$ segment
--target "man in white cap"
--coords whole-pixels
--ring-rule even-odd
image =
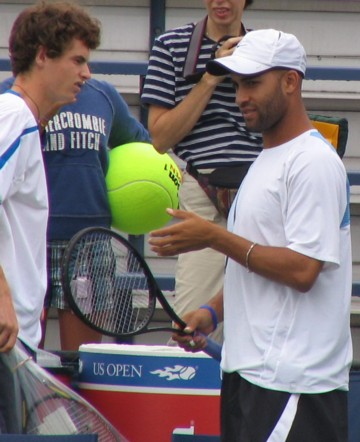
[[[223,319],[225,336],[221,366],[223,371],[221,413],[222,440],[228,442],[282,441],[293,442],[347,442],[347,392],[352,353],[350,325],[351,275],[351,251],[348,188],[346,171],[337,153],[310,124],[301,95],[301,87],[306,68],[305,50],[295,36],[274,30],[260,30],[247,33],[231,56],[211,61],[206,67],[212,75],[230,74],[237,89],[236,101],[244,117],[249,130],[263,133],[264,149],[251,167],[239,191],[228,218],[228,230],[223,229],[191,213],[172,210],[171,214],[181,222],[152,233],[150,240],[152,250],[164,256],[210,247],[227,256],[224,289],[208,303],[208,307],[197,310],[184,316],[190,332],[197,329],[207,334]],[[205,347],[204,338],[174,336],[181,346],[192,352]]]

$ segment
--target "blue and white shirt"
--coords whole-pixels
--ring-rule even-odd
[[[11,92],[0,95],[0,245],[0,262],[9,285],[20,329],[18,336],[33,346],[37,346],[41,337],[40,316],[42,311],[47,281],[46,270],[46,232],[48,216],[48,201],[46,181],[41,149],[38,127],[34,117],[24,101],[18,94]]]
[[[315,130],[310,130],[286,143],[263,151],[252,165],[241,186],[228,218],[228,229],[235,234],[265,246],[286,247],[298,253],[325,262],[314,284],[308,292],[302,293],[288,286],[265,278],[254,272],[248,272],[245,267],[229,258],[226,270],[224,290],[224,326],[225,342],[223,350],[222,369],[227,372],[237,371],[248,381],[265,388],[294,393],[322,393],[337,389],[348,390],[349,372],[352,359],[352,347],[350,325],[350,312],[352,281],[351,236],[350,229],[349,188],[345,167],[333,147]]]

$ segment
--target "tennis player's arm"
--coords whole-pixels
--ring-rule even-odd
[[[315,282],[323,266],[323,262],[309,257],[284,247],[275,247],[256,244],[249,240],[233,233],[222,227],[206,220],[193,213],[180,210],[168,209],[168,213],[180,221],[162,229],[151,232],[149,242],[153,251],[161,256],[171,256],[192,251],[199,250],[209,247],[222,253],[247,268],[248,271],[254,272],[266,278],[291,287],[300,292],[308,292]]]
[[[264,246],[257,244],[253,246],[254,243],[236,235],[232,234],[235,238],[232,240],[239,245],[236,249],[228,248],[227,256],[233,259],[246,267],[249,272],[254,272],[268,279],[291,287],[300,292],[305,293],[311,289],[323,267],[323,262],[294,251],[285,247],[280,247]],[[247,254],[252,246],[250,255]],[[218,249],[216,245],[214,249]]]
[[[19,330],[18,323],[10,291],[5,275],[1,266],[0,267],[0,352],[6,352],[10,350],[14,347]]]
[[[218,228],[219,226],[211,225],[209,231],[211,232],[208,246],[224,254],[244,266],[250,272],[254,272],[266,278],[293,288],[299,292],[306,293],[311,289],[323,267],[323,262],[292,250],[286,247],[279,247],[265,246],[255,243],[221,228],[221,232],[212,232],[213,227]]]

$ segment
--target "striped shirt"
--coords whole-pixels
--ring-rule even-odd
[[[253,161],[258,155],[262,147],[262,141],[258,134],[250,134],[246,129],[244,120],[235,101],[235,89],[230,78],[225,78],[216,88],[202,115],[190,133],[173,148],[178,157],[198,168],[212,168],[240,164],[244,162]],[[191,90],[195,83],[187,81],[183,76],[183,69],[190,40],[195,24],[193,23],[166,32],[155,40],[150,56],[148,69],[141,98],[143,104],[161,106],[171,109],[181,102]],[[205,70],[206,64],[213,56],[214,41],[204,35],[196,68],[196,72]]]

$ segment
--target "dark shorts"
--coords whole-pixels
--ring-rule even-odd
[[[264,389],[252,384],[240,377],[238,373],[224,373],[223,378],[221,396],[221,424],[222,442],[338,442],[348,442],[347,392],[338,390],[320,394],[294,394]]]

